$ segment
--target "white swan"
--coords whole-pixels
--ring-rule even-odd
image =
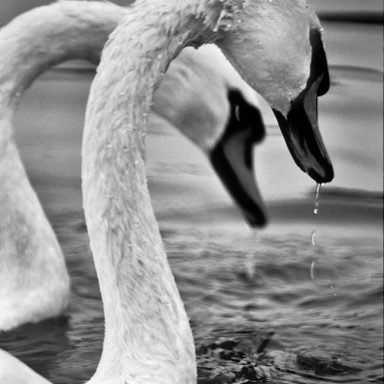
[[[28,322],[35,322],[58,315],[67,307],[69,295],[69,279],[60,247],[38,199],[29,182],[12,136],[12,118],[20,97],[24,91],[40,73],[57,63],[72,58],[83,58],[98,62],[101,49],[108,36],[125,13],[124,9],[110,3],[75,1],[63,1],[51,5],[37,8],[18,17],[0,32],[0,50],[2,57],[0,64],[0,236],[0,330],[7,330]],[[247,143],[231,139],[238,150],[248,150],[263,136],[263,129],[254,94],[215,49],[210,48],[197,51],[188,47],[174,63],[155,96],[152,117],[154,125],[159,118],[167,120],[168,124],[179,129],[213,158],[213,148],[219,148],[223,143],[217,144],[226,126],[232,130],[237,124],[237,130],[250,131]],[[265,220],[262,203],[255,184],[248,185],[247,176],[238,182],[251,198],[252,208],[244,207],[244,212],[254,222],[261,223]],[[227,173],[222,172],[221,178],[230,190],[232,183]],[[243,205],[238,192],[231,191],[241,206]],[[252,174],[252,167],[244,167],[245,176]],[[229,164],[241,166],[236,159],[229,158]],[[240,110],[240,121],[236,121],[236,109]],[[192,115],[194,119],[184,119]]]
[[[105,318],[105,335],[102,355],[97,369],[90,383],[143,383],[191,384],[196,382],[196,368],[193,340],[188,320],[168,263],[151,205],[144,168],[144,140],[148,115],[153,93],[169,63],[184,46],[215,42],[244,76],[266,99],[286,125],[293,150],[300,150],[303,142],[304,153],[310,156],[307,170],[322,181],[332,179],[332,167],[319,141],[306,148],[307,138],[318,137],[315,106],[317,95],[327,89],[325,56],[321,44],[318,20],[302,0],[291,1],[201,0],[170,1],[166,0],[142,0],[132,4],[129,13],[114,31],[104,49],[97,75],[92,85],[87,110],[82,152],[83,200],[88,231],[103,302]],[[294,141],[297,136],[296,125],[301,123],[307,131],[315,129],[314,135],[306,131],[303,140]],[[313,156],[309,151],[315,147],[320,151]],[[303,111],[296,110],[303,104]]]
[[[216,42],[251,84],[258,84],[258,89],[276,111],[299,163],[317,179],[325,181],[332,177],[332,169],[321,141],[307,145],[308,138],[319,138],[315,113],[316,95],[326,91],[327,85],[324,81],[326,67],[324,62],[318,67],[313,60],[323,58],[318,21],[303,0],[286,1],[254,0],[186,0],[182,2],[163,0],[140,0],[130,7],[130,11],[113,33],[105,48],[98,73],[93,83],[88,104],[82,152],[83,197],[87,225],[104,307],[105,319],[105,334],[103,352],[96,372],[89,383],[96,384],[196,384],[196,367],[193,340],[188,320],[167,260],[151,205],[144,168],[144,144],[148,113],[150,109],[153,92],[170,62],[185,45],[199,45],[205,42]]]

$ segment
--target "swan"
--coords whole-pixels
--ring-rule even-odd
[[[92,84],[87,108],[82,148],[82,179],[84,211],[104,308],[105,328],[103,351],[96,371],[89,383],[188,384],[196,383],[196,367],[194,346],[191,328],[168,263],[151,203],[145,172],[144,150],[148,111],[151,105],[153,93],[170,63],[185,45],[199,46],[205,43],[216,43],[245,80],[261,94],[275,111],[295,159],[313,177],[324,183],[333,178],[333,169],[318,131],[316,106],[317,96],[326,92],[329,85],[325,53],[323,48],[319,21],[304,0],[285,1],[281,0],[186,0],[182,2],[165,0],[139,0],[130,7],[129,12],[114,31],[104,48],[97,74]]]
[[[104,49],[98,71],[92,85],[88,102],[82,148],[82,177],[83,201],[91,248],[101,291],[105,318],[105,333],[102,355],[95,373],[88,384],[191,384],[196,383],[196,364],[192,332],[167,259],[151,204],[145,172],[144,152],[146,131],[153,93],[170,63],[185,45],[199,46],[204,43],[216,43],[247,82],[261,94],[275,111],[289,147],[295,160],[310,176],[321,182],[331,181],[333,174],[332,166],[319,133],[316,108],[317,96],[326,92],[329,84],[319,22],[304,0],[293,0],[288,3],[282,0],[186,0],[182,2],[165,0],[137,0],[111,35]],[[223,150],[231,152],[231,146]]]
[[[36,8],[18,17],[0,32],[0,49],[3,59],[0,63],[0,230],[0,331],[6,331],[28,322],[35,322],[61,314],[67,308],[70,292],[70,282],[61,248],[33,188],[30,184],[13,138],[12,119],[21,95],[38,75],[53,65],[70,58],[82,58],[98,64],[101,50],[109,34],[115,27],[126,11],[117,5],[104,2],[63,1],[49,5]],[[217,48],[207,46],[200,49],[186,48],[172,64],[160,87],[155,94],[154,103],[150,117],[152,126],[158,124],[160,119],[185,134],[212,159],[213,166],[250,221],[260,225],[265,222],[264,207],[256,185],[252,180],[253,166],[246,166],[232,155],[227,156],[228,171],[219,168],[219,148],[229,145],[235,146],[239,152],[250,151],[253,144],[261,140],[264,133],[263,124],[254,92],[246,85],[223,57]],[[225,140],[219,140],[225,129],[250,131],[246,142],[230,135]],[[243,168],[236,185],[232,168]],[[250,195],[250,205],[244,205],[241,193]],[[193,115],[194,119],[186,120],[185,116]]]

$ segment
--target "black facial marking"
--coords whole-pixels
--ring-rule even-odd
[[[331,181],[334,176],[332,165],[321,137],[317,122],[317,97],[323,95],[329,90],[330,82],[327,60],[322,41],[320,29],[311,29],[309,37],[312,48],[312,55],[310,69],[310,75],[305,88],[292,103],[286,119],[279,111],[273,110],[276,117],[289,150],[296,164],[312,178],[318,182],[322,183]]]
[[[317,91],[317,95],[321,96],[327,93],[329,89],[330,85],[330,79],[329,75],[327,59],[322,40],[320,30],[316,29],[311,29],[309,38],[312,49],[312,54],[310,70],[310,77],[308,81],[309,86],[321,76],[323,77]]]
[[[234,135],[242,132],[246,133],[244,158],[246,166],[250,169],[252,166],[252,160],[253,146],[263,140],[265,136],[265,127],[259,109],[249,104],[238,90],[230,90],[228,93],[228,99],[230,103],[231,111],[229,120],[224,133],[220,141],[220,142],[224,142]]]
[[[225,131],[223,135],[211,152],[210,157],[213,166],[220,177],[223,183],[242,210],[250,225],[255,226],[265,226],[267,219],[264,206],[254,180],[253,169],[253,146],[257,143],[261,142],[265,135],[265,127],[259,110],[247,102],[239,91],[235,90],[230,90],[228,94],[228,98],[230,102],[231,110],[230,117]],[[233,164],[225,151],[230,142],[236,142],[242,151],[243,160],[242,164],[246,170],[253,183],[252,192],[254,196],[252,196],[247,192],[247,188],[242,181]]]
[[[331,165],[327,167],[326,177],[319,179],[319,175],[312,169],[305,169],[303,166],[303,155],[298,152],[297,147],[306,148],[313,157],[324,164],[328,162],[327,155],[324,154],[325,150],[323,144],[319,142],[320,133],[317,127],[314,127],[304,107],[304,95],[300,94],[298,98],[291,104],[291,109],[286,120],[280,112],[273,110],[278,122],[285,140],[288,144],[288,148],[295,162],[304,172],[308,172],[309,176],[318,182],[324,183],[333,179],[333,171]],[[292,142],[295,140],[297,141],[297,146]],[[290,127],[284,128],[290,123]]]

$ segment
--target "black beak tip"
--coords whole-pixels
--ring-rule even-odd
[[[267,215],[263,212],[261,211],[254,215],[246,214],[245,213],[245,217],[247,221],[251,228],[264,228],[268,224],[268,220]]]
[[[308,175],[318,183],[327,183],[332,181],[334,177],[334,172],[332,164],[329,161],[327,165],[322,169],[324,170],[321,174],[312,168],[308,170]]]

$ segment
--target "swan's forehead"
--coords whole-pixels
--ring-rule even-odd
[[[267,100],[271,106],[283,113],[287,111],[291,100],[297,96],[305,87],[310,74],[310,69],[312,50],[309,37],[311,28],[321,28],[318,20],[312,9],[308,7],[307,2],[302,0],[261,0],[248,2],[241,22],[237,28],[224,36],[220,43],[223,50],[245,80]]]

